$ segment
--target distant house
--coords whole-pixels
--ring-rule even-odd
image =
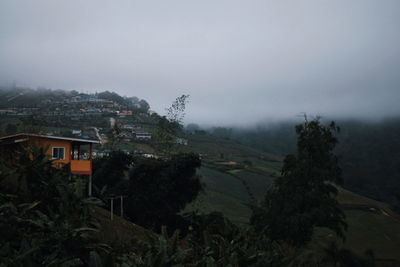
[[[23,149],[34,144],[40,147],[48,148],[46,154],[55,162],[55,166],[59,166],[67,164],[71,164],[70,171],[74,174],[81,174],[92,175],[91,155],[88,160],[81,160],[82,152],[81,147],[87,145],[89,146],[88,151],[90,156],[92,149],[92,145],[101,143],[96,140],[87,140],[78,138],[74,138],[53,136],[35,134],[22,133],[8,136],[0,137],[0,154],[9,153],[19,149]]]
[[[11,109],[1,109],[0,111],[0,115],[13,115],[17,112]]]
[[[136,135],[136,139],[139,140],[151,140],[152,136],[152,134],[147,132],[137,132]]]
[[[109,156],[111,152],[111,150],[107,149],[105,150],[93,150],[93,157],[96,158],[101,158]]]
[[[123,140],[128,142],[133,140],[134,138],[134,137],[131,131],[125,131],[121,132],[118,136],[118,137],[123,139]]]
[[[77,138],[73,138],[53,136],[35,134],[25,133],[18,134],[0,137],[0,156],[1,160],[5,160],[10,159],[15,152],[26,149],[33,145],[47,149],[46,154],[50,160],[54,161],[54,167],[61,167],[67,164],[70,164],[70,170],[71,174],[84,175],[89,175],[89,195],[91,195],[91,186],[92,164],[92,145],[101,143],[96,140],[88,140]],[[86,146],[86,151],[82,149]]]
[[[116,115],[120,117],[132,116],[133,114],[134,113],[130,110],[123,110],[121,111]]]
[[[78,136],[82,135],[82,130],[72,130],[72,134],[75,135],[80,135]]]
[[[187,146],[188,144],[188,140],[183,138],[176,138],[176,143],[178,144]]]
[[[134,131],[136,127],[135,125],[131,124],[125,124],[124,126],[123,124],[121,128],[125,130]]]
[[[157,160],[158,156],[157,155],[150,153],[145,153],[141,155],[146,158],[156,158]]]

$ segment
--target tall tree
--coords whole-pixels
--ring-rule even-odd
[[[103,191],[106,194],[126,194],[126,184],[128,183],[128,179],[125,179],[125,172],[127,172],[132,165],[133,157],[121,151],[112,151],[108,157],[98,158],[93,161],[93,167],[94,171],[93,176],[93,182],[96,188],[95,194],[98,194]]]
[[[344,238],[344,232],[347,226],[345,222],[345,216],[335,197],[338,191],[334,184],[342,183],[341,170],[338,165],[338,161],[333,151],[337,143],[337,139],[334,134],[340,130],[333,121],[329,126],[321,125],[319,118],[309,121],[305,117],[305,123],[296,126],[296,132],[298,136],[297,147],[297,154],[286,156],[280,177],[275,180],[274,184],[270,187],[260,208],[255,208],[251,220],[257,231],[261,232],[273,240],[284,241],[294,246],[302,246],[311,240],[315,227],[326,227],[332,230],[339,236]]]
[[[152,159],[142,159],[136,163],[130,173],[126,210],[126,214],[135,222],[143,226],[153,227],[151,226],[159,227],[162,225],[168,225],[170,220],[174,218],[179,211],[183,210],[186,205],[195,199],[202,188],[199,178],[196,174],[196,170],[202,165],[198,155],[192,154],[177,154],[172,156],[170,160]]]
[[[186,104],[188,103],[189,95],[183,95],[181,96],[176,98],[175,100],[170,107],[166,109],[167,113],[167,117],[170,122],[174,122],[180,124],[182,124],[185,114]]]
[[[189,95],[183,95],[176,98],[170,107],[166,109],[168,115],[160,117],[156,134],[156,138],[158,143],[157,146],[160,151],[166,154],[170,154],[175,151],[176,139],[178,134],[181,133],[182,128],[182,124],[185,114],[186,105],[188,102]]]

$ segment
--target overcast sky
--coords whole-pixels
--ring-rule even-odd
[[[160,113],[180,94],[190,94],[186,121],[211,124],[246,124],[265,119],[291,118],[302,112],[327,116],[378,117],[400,114],[400,0],[277,0],[273,1],[198,0],[122,1],[78,0],[0,0],[0,83],[66,89],[94,92],[104,90],[112,90],[127,96],[136,96],[148,100],[153,109]]]

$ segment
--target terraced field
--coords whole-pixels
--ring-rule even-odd
[[[268,155],[243,147],[233,149],[234,143],[226,140],[222,142],[201,141],[212,147],[213,154],[203,154],[204,167],[200,169],[199,174],[205,186],[204,192],[187,209],[207,213],[214,211],[221,212],[232,221],[245,227],[249,222],[251,211],[249,204],[254,200],[258,201],[262,200],[267,187],[279,173],[279,169],[281,165],[280,157]],[[381,266],[400,266],[400,215],[395,213],[384,203],[367,198],[344,189],[339,188],[338,200],[344,209],[347,217],[348,229],[346,236],[346,241],[342,246],[362,255],[366,250],[372,250],[376,259],[380,260]],[[335,240],[340,243],[331,232],[323,229],[317,229],[313,244],[322,247],[330,241]],[[218,158],[218,151],[223,151],[224,159]],[[201,144],[195,144],[191,148],[201,147]]]

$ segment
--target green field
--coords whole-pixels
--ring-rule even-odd
[[[361,253],[368,249],[372,249],[377,258],[382,258],[384,259],[393,258],[400,261],[400,222],[392,217],[381,214],[358,210],[346,210],[347,222],[349,226],[345,247],[352,249],[356,252]]]
[[[207,189],[222,193],[226,195],[230,196],[244,202],[249,202],[250,198],[248,193],[240,180],[232,176],[232,175],[208,168],[200,168],[199,174],[201,175],[201,180],[205,185]]]
[[[246,202],[223,193],[206,188],[198,197],[195,201],[187,206],[185,210],[187,212],[192,211],[196,211],[203,214],[208,214],[212,212],[220,212],[222,213],[233,222],[239,225],[248,225],[251,213],[251,209],[247,206]]]
[[[247,184],[249,190],[254,196],[259,202],[263,199],[266,192],[268,186],[272,183],[274,178],[269,176],[263,175],[258,174],[248,170],[242,170],[235,172],[233,175],[239,178],[244,182]]]
[[[236,224],[244,226],[248,225],[251,214],[251,210],[248,204],[251,200],[248,191],[252,193],[258,201],[263,199],[267,187],[279,173],[281,165],[281,158],[262,153],[236,144],[228,140],[207,140],[211,137],[203,137],[192,141],[192,149],[199,153],[203,153],[203,160],[205,167],[200,168],[201,181],[206,185],[205,190],[192,204],[187,207],[186,211],[196,210],[202,213],[209,213],[213,211],[219,211]],[[364,197],[339,187],[338,200],[345,210],[348,225],[348,229],[343,247],[362,255],[368,250],[372,250],[379,263],[394,261],[400,262],[400,222],[399,215],[390,210],[387,204]],[[322,229],[316,229],[313,246],[323,247],[331,240],[339,241],[332,232]],[[217,163],[222,161],[233,161],[239,163],[236,165],[222,166]],[[244,161],[251,162],[251,165],[242,164]],[[224,154],[224,158],[218,157],[220,153]],[[387,266],[397,266],[392,264]]]

